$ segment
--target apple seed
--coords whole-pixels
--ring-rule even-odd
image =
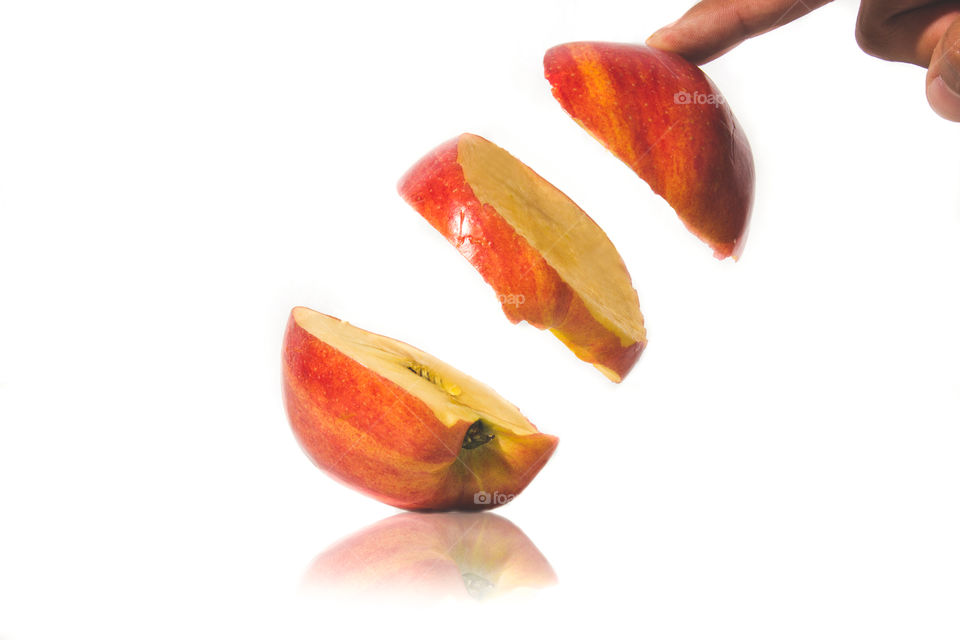
[[[427,366],[414,362],[408,362],[405,366],[410,371],[429,381],[438,386],[451,395],[456,396],[460,395],[462,392],[461,388],[455,384],[445,382],[437,373],[430,370]]]

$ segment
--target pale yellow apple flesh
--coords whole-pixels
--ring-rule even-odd
[[[620,256],[606,234],[573,201],[503,149],[477,136],[467,134],[461,137],[458,147],[458,157],[465,178],[479,201],[494,208],[545,260],[581,298],[592,316],[605,327],[616,334],[624,346],[645,341],[646,336],[637,294]],[[619,376],[600,364],[595,364],[605,375],[619,381]]]
[[[397,385],[426,404],[443,424],[451,427],[463,421],[473,424],[480,420],[482,424],[468,431],[464,441],[464,448],[482,445],[486,438],[499,432],[523,435],[539,433],[514,406],[497,394],[494,390],[429,354],[400,341],[360,329],[335,318],[300,307],[293,311],[295,321],[308,332],[353,360]]]

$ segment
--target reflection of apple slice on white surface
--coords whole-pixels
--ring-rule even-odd
[[[489,513],[475,514],[460,513],[434,514],[403,513],[382,520],[336,544],[316,557],[303,579],[304,590],[323,592],[333,591],[346,595],[371,595],[406,598],[412,597],[435,598],[447,596],[482,599],[524,590],[539,589],[556,583],[556,576],[548,561],[520,529],[504,518]]]
[[[505,502],[488,498],[494,494],[510,499],[521,492],[549,459],[557,444],[557,438],[539,432],[514,406],[483,384],[430,355],[403,342],[359,329],[335,318],[299,306],[291,312],[283,347],[283,390],[288,416],[299,443],[315,464],[349,486],[386,503],[406,509],[431,510],[476,510],[497,507]]]
[[[397,186],[402,197],[468,259],[497,293],[506,316],[513,322],[525,321],[541,329],[549,329],[581,359],[593,364],[612,380],[619,383],[637,361],[647,341],[636,291],[619,253],[601,228],[567,196],[500,147],[478,136],[464,134],[435,148],[408,171]]]

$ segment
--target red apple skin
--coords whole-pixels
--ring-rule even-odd
[[[465,598],[469,595],[464,585],[463,572],[475,573],[492,582],[499,596],[517,588],[537,589],[556,584],[557,578],[551,565],[534,544],[518,527],[506,519],[491,513],[453,513],[435,514],[401,513],[382,520],[333,545],[315,558],[302,580],[304,589],[354,595],[379,595],[433,599],[451,596]]]
[[[570,116],[642,178],[673,207],[688,229],[713,248],[716,258],[739,257],[743,250],[753,202],[755,175],[751,148],[741,127],[713,82],[697,67],[676,54],[638,45],[595,42],[576,42],[556,46],[547,51],[544,58],[545,75],[555,97]]]
[[[397,192],[464,256],[499,295],[505,316],[514,324],[525,321],[539,329],[549,329],[582,360],[605,366],[623,379],[636,363],[646,345],[645,341],[623,344],[620,338],[594,318],[581,299],[536,250],[491,206],[480,201],[471,188],[458,161],[458,137],[442,144],[417,162],[399,181]],[[524,304],[510,303],[520,295]]]
[[[291,313],[283,343],[283,396],[288,417],[299,444],[313,462],[340,482],[387,504],[410,510],[482,510],[501,506],[490,502],[478,504],[473,497],[480,491],[516,497],[548,461],[557,445],[557,437],[541,433],[513,437],[512,443],[499,439],[479,448],[461,452],[462,441],[470,424],[463,421],[451,427],[444,425],[424,402],[372,370],[368,369],[300,327]]]

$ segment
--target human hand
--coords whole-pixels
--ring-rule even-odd
[[[856,26],[856,39],[861,48],[869,54],[886,60],[907,62],[928,68],[926,95],[931,106],[941,117],[960,122],[960,0],[862,0]],[[792,21],[826,4],[832,0],[703,0],[694,6],[676,22],[655,32],[647,41],[650,46],[675,52],[697,64],[712,60],[749,38],[767,32]]]

